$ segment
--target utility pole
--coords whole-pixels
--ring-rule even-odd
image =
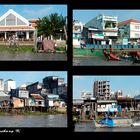
[[[67,50],[67,41],[68,39],[67,32],[65,24],[64,26],[63,29],[64,27],[64,32],[66,40],[66,52]]]
[[[37,52],[37,27],[34,32],[34,51]]]

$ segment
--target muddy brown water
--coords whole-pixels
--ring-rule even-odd
[[[14,115],[4,116],[0,116],[0,128],[3,127],[9,127],[7,128],[12,127],[67,127],[67,116],[63,114],[59,114],[57,115],[31,115],[27,116],[23,115]]]
[[[7,52],[1,52],[0,55],[0,61],[66,61],[67,59],[67,55],[62,53],[32,53],[28,52],[22,53],[16,52],[12,53],[11,51],[11,53]]]

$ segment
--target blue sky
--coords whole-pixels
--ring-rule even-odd
[[[120,22],[124,20],[131,19],[133,19],[140,20],[140,10],[136,9],[132,10],[133,9],[129,10],[118,10],[120,9],[114,10],[115,9],[111,10],[104,10],[100,9],[102,10],[73,10],[73,20],[78,20],[85,24],[86,23],[98,15],[101,14],[116,16],[118,17],[118,21]]]
[[[80,100],[81,96],[81,91],[87,91],[91,93],[93,93],[93,85],[94,81],[99,80],[106,80],[110,81],[111,91],[113,91],[113,92],[118,90],[122,90],[123,91],[123,95],[131,95],[133,98],[133,96],[138,94],[139,96],[140,94],[140,76],[118,76],[120,75],[114,76],[93,76],[95,75],[91,76],[90,75],[88,76],[80,76],[76,75],[74,76],[73,77],[73,99],[77,99],[79,98]]]
[[[22,16],[27,19],[36,19],[41,18],[45,16],[52,14],[50,13],[55,13],[62,14],[62,16],[67,16],[67,5],[51,5],[45,4],[41,5],[37,4],[35,5],[0,5],[0,16],[1,16],[10,9],[12,9]]]
[[[4,81],[4,82],[9,79],[11,79],[15,81],[16,81],[16,87],[20,86],[20,85],[32,82],[40,82],[42,83],[43,78],[47,77],[48,76],[58,76],[60,78],[64,78],[65,83],[67,83],[67,72],[65,71],[0,71],[0,79],[3,79]]]

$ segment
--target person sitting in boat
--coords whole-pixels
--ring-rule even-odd
[[[125,53],[121,56],[127,61],[128,61],[130,57],[128,54],[129,53]]]
[[[92,48],[91,50],[92,54],[95,50],[95,48]]]
[[[112,46],[110,45],[109,51],[110,49],[110,54],[112,54],[113,50]]]
[[[104,55],[108,54],[107,49],[105,47],[103,50],[103,54],[106,54]]]
[[[108,115],[109,114],[105,113],[105,118],[108,119]]]

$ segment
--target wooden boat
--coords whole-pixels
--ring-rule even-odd
[[[105,127],[103,128],[108,127],[130,127],[132,122],[132,119],[130,118],[125,118],[117,117],[115,118],[109,118],[105,119],[107,118],[100,120],[102,121],[98,122],[94,120],[94,123],[96,128],[100,128]]]

